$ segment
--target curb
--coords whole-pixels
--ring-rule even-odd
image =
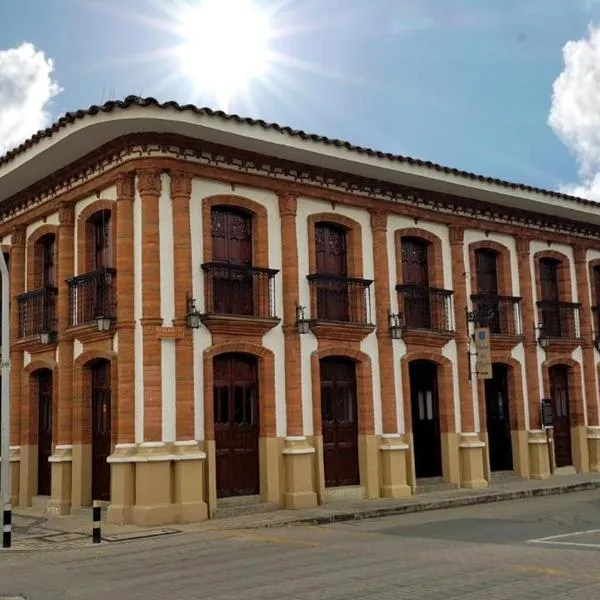
[[[322,525],[414,513],[492,503],[535,497],[556,495],[600,489],[600,481],[594,481],[584,482],[513,491],[494,492],[464,497],[427,500],[420,502],[382,508],[369,509],[334,513],[312,517],[292,518],[288,520],[270,524],[262,524],[255,527],[247,527],[247,529],[270,528],[284,527],[298,525]]]

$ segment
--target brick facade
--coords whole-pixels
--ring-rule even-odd
[[[15,503],[30,504],[36,495],[39,399],[36,378],[41,368],[53,372],[51,507],[61,512],[91,502],[96,444],[93,431],[103,414],[93,414],[92,396],[110,395],[110,457],[112,476],[110,502],[118,506],[118,519],[159,523],[195,519],[214,513],[223,477],[215,410],[221,410],[213,364],[218,356],[250,356],[256,361],[259,499],[297,507],[302,502],[325,501],[333,494],[324,464],[332,456],[323,420],[331,409],[328,387],[323,388],[321,364],[330,357],[345,357],[354,364],[356,414],[346,417],[356,425],[359,482],[354,493],[369,497],[392,496],[418,491],[414,452],[415,423],[419,426],[409,366],[419,360],[437,367],[437,429],[442,438],[443,478],[453,485],[471,487],[490,482],[488,411],[485,382],[474,378],[472,326],[465,316],[474,308],[467,290],[477,293],[475,251],[483,248],[497,252],[498,295],[513,296],[518,281],[520,314],[519,331],[491,338],[491,361],[505,366],[515,471],[522,477],[549,477],[541,438],[540,399],[551,395],[550,368],[560,364],[568,369],[568,398],[574,469],[581,471],[599,468],[600,460],[591,430],[599,426],[598,364],[592,308],[597,302],[591,276],[600,240],[537,230],[530,227],[384,200],[239,170],[163,156],[130,159],[0,224],[0,239],[10,247],[12,402],[11,443],[15,453]],[[213,259],[211,212],[214,207],[232,207],[249,214],[252,225],[252,267],[272,270],[272,315],[207,314],[211,291],[199,266]],[[387,321],[398,305],[396,286],[402,284],[402,239],[419,238],[428,243],[429,286],[442,291],[451,280],[452,304],[448,330],[405,329],[401,340],[391,338]],[[368,293],[358,299],[364,323],[327,322],[314,317],[322,290],[305,279],[317,271],[315,228],[320,223],[334,223],[346,232],[348,277],[367,281]],[[56,238],[56,335],[45,345],[38,336],[18,337],[22,306],[15,297],[40,287],[37,243],[46,233]],[[559,301],[573,302],[572,283],[578,291],[580,339],[551,339],[547,349],[538,345],[539,260],[545,257],[559,260]],[[83,308],[92,232],[87,223],[99,210],[111,215],[109,273],[100,274],[94,289],[110,287],[115,303],[109,330],[99,330],[95,318],[73,324],[73,314]],[[110,379],[101,390],[94,378],[97,364],[110,364]],[[197,332],[187,325],[193,294],[202,320]],[[305,303],[310,332],[301,335],[296,321]],[[159,218],[165,195],[172,215],[172,231]],[[571,247],[574,259],[551,247],[540,251],[535,242]],[[198,467],[184,476],[198,482],[186,486],[178,470],[183,463]],[[482,233],[477,242],[465,242],[465,233]],[[167,262],[161,248],[172,246],[172,264]],[[163,485],[166,492],[154,495],[148,484]],[[85,281],[76,291],[72,278],[77,275]],[[187,507],[195,503],[201,508],[191,517]],[[512,248],[495,236],[509,236]],[[175,372],[164,372],[168,364],[175,364]]]

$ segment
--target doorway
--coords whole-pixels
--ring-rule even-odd
[[[571,433],[571,427],[569,405],[569,367],[565,365],[558,365],[549,368],[550,393],[553,410],[554,420],[554,429],[553,433],[555,458],[557,468],[568,466],[572,466]]]
[[[320,360],[321,403],[325,486],[332,487],[360,485],[359,469],[358,430],[355,363],[346,357],[328,357]]]
[[[409,374],[411,397],[413,439],[415,463],[415,474],[417,478],[442,477],[441,433],[440,428],[438,380],[438,366],[433,362],[422,360],[410,362],[409,369]]]
[[[37,372],[38,396],[38,470],[37,494],[41,496],[51,496],[51,463],[49,462],[52,452],[52,398],[53,390],[52,371],[47,369],[43,369]]]
[[[110,465],[107,460],[111,452],[112,437],[111,432],[111,364],[105,360],[100,360],[93,363],[90,368],[91,381],[92,435],[92,500],[109,501],[110,497],[111,476]]]
[[[492,472],[513,470],[513,460],[512,451],[508,385],[508,366],[495,362],[492,366],[492,378],[485,381],[486,422],[488,437],[490,468]]]
[[[213,360],[213,400],[216,461],[217,496],[222,498],[238,496],[255,495],[260,494],[259,475],[259,397],[257,360],[253,356],[234,354],[223,354]]]

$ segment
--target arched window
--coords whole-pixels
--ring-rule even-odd
[[[105,209],[96,212],[87,219],[86,224],[86,253],[85,260],[87,273],[104,267],[112,267],[112,225],[111,210]]]

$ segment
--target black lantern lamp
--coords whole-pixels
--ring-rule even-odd
[[[402,313],[394,313],[388,312],[388,322],[390,334],[392,339],[397,340],[401,340],[403,336]]]
[[[187,310],[186,319],[188,327],[195,329],[199,328],[201,324],[201,314],[198,310],[196,306],[196,300],[188,295],[187,296]]]
[[[304,306],[296,305],[296,326],[299,334],[308,334],[310,327],[310,321],[306,317],[306,310]]]

